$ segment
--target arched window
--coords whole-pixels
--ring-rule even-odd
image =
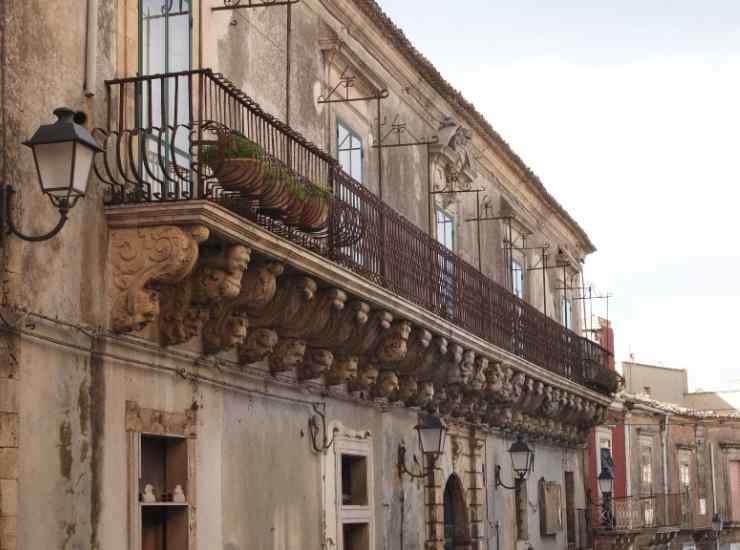
[[[449,478],[446,484],[444,494],[444,528],[445,550],[458,550],[469,549],[471,545],[468,515],[465,500],[463,487],[459,477],[453,473]]]

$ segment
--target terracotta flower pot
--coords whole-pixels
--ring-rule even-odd
[[[317,231],[323,229],[327,226],[329,214],[329,197],[321,195],[309,195],[306,198],[299,225],[307,231]]]
[[[303,202],[297,197],[295,192],[288,183],[287,178],[283,175],[269,176],[265,179],[264,191],[259,195],[260,207],[263,212],[268,215],[281,218],[290,224],[295,224],[300,219],[300,215],[303,209]]]
[[[258,190],[262,186],[264,178],[264,164],[260,159],[244,158],[224,158],[224,159],[212,162],[211,167],[215,176],[223,188],[228,191],[239,191],[251,195],[258,194]]]

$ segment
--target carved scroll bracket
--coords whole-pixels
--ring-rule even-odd
[[[192,272],[199,255],[199,245],[209,237],[209,230],[202,225],[183,228],[172,226],[158,226],[132,229],[116,229],[111,231],[109,253],[112,270],[112,299],[110,316],[112,329],[117,332],[129,332],[141,330],[156,319],[160,312],[160,293],[163,285],[172,285],[181,281]]]

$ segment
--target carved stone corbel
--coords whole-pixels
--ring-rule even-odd
[[[427,330],[422,327],[414,327],[408,339],[407,346],[407,352],[398,366],[400,374],[408,374],[415,373],[418,369],[432,341],[433,335]]]
[[[406,358],[399,364],[399,372],[406,374],[413,374],[420,381],[434,381],[439,375],[439,366],[448,352],[448,340],[440,336],[433,336],[426,330],[417,328],[412,333],[410,340],[410,346]]]
[[[306,350],[306,344],[304,340],[296,338],[280,338],[277,343],[269,361],[270,369],[273,375],[302,367]]]
[[[262,361],[272,354],[278,341],[278,336],[276,332],[270,329],[262,328],[257,328],[249,331],[244,343],[238,346],[238,357],[240,365],[250,365]]]
[[[163,287],[160,292],[160,312],[159,321],[160,341],[163,346],[177,345],[186,342],[199,334],[209,317],[209,308],[191,304],[192,288],[192,279],[188,277],[176,285]]]
[[[282,327],[288,327],[297,316],[305,315],[306,310],[316,297],[318,288],[316,283],[312,278],[301,276],[284,276],[277,280],[277,288],[273,300],[265,303],[260,307],[252,307],[247,310],[251,325],[257,327],[275,329],[280,335]]]
[[[321,378],[331,367],[334,361],[334,357],[331,351],[319,348],[308,348],[305,354],[303,365],[299,370],[298,375],[299,381],[315,380]]]
[[[248,315],[257,316],[274,300],[277,290],[277,281],[284,271],[284,265],[279,262],[262,259],[250,264],[249,268],[243,276],[239,295],[234,302],[230,304],[230,309],[244,310]]]
[[[405,320],[395,320],[389,330],[384,334],[376,350],[376,357],[382,363],[397,363],[403,360],[408,350],[408,341],[412,328],[411,323]]]
[[[358,392],[364,395],[368,395],[377,382],[380,371],[379,367],[376,363],[368,362],[363,362],[359,367],[357,377],[348,383],[348,390],[351,392]]]
[[[378,398],[387,399],[390,401],[395,401],[399,400],[399,379],[396,373],[392,370],[382,370],[379,374],[378,380],[373,389],[373,397]]]
[[[359,358],[352,356],[349,357],[335,358],[331,368],[326,374],[325,379],[327,385],[330,386],[346,383],[351,383],[358,377],[358,370]]]
[[[247,337],[249,322],[244,315],[233,314],[223,318],[219,324],[208,322],[203,329],[203,351],[207,354],[215,354],[221,351],[229,349],[244,343]]]
[[[160,312],[159,291],[162,285],[171,285],[180,282],[192,272],[198,258],[199,250],[198,244],[203,242],[209,237],[209,230],[202,226],[183,228],[172,226],[132,228],[111,230],[109,254],[112,271],[112,280],[111,327],[116,332],[128,332],[140,330],[156,319]]]
[[[317,347],[322,347],[334,350],[336,352],[344,350],[350,340],[357,338],[359,333],[367,323],[369,319],[370,307],[367,303],[356,300],[352,300],[341,309],[333,309],[323,332],[314,334],[309,340],[310,345]]]
[[[445,384],[461,384],[463,381],[463,374],[460,367],[461,366],[464,350],[460,345],[456,344],[448,345],[448,351],[442,361],[438,379]]]
[[[236,298],[240,294],[243,276],[248,267],[251,256],[251,250],[243,245],[231,245],[222,252],[201,259],[192,277],[192,303],[200,305],[209,305],[223,300]]]

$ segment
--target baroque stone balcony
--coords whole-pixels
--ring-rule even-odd
[[[167,347],[200,338],[204,354],[235,350],[240,365],[267,364],[271,375],[293,377],[297,383],[320,384],[367,399],[431,409],[464,420],[574,444],[582,442],[590,427],[603,421],[611,395],[618,389],[619,376],[607,367],[608,352],[537,311],[457,257],[341,171],[335,160],[269,114],[225,79],[207,69],[108,81],[109,113],[107,127],[95,131],[105,151],[96,158],[96,174],[106,187],[114,300],[111,315],[111,327],[118,332],[142,331]],[[232,147],[251,148],[246,162],[235,163],[227,151]]]

